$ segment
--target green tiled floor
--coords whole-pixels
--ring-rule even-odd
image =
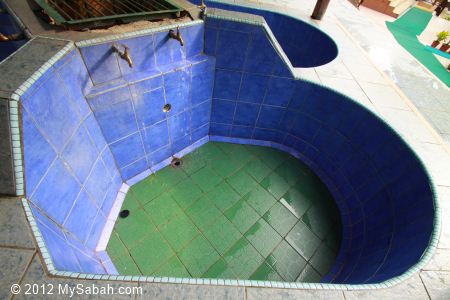
[[[341,224],[338,210],[327,189],[308,167],[288,154],[270,148],[210,142],[182,158],[183,163],[180,168],[167,167],[132,186],[121,208],[130,210],[129,217],[117,221],[107,247],[108,253],[121,275],[148,275],[166,277],[188,277],[317,282],[331,269],[338,252],[341,239]]]

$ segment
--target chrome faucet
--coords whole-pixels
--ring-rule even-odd
[[[181,46],[185,45],[184,44],[184,43],[179,30],[179,27],[177,27],[177,30],[175,34],[175,31],[171,29],[170,31],[169,29],[169,37],[179,41]]]
[[[201,0],[200,6],[199,4],[198,6],[201,10],[205,10],[206,8],[206,6],[204,0]]]
[[[128,64],[131,69],[133,66],[133,62],[130,55],[129,51],[129,47],[123,44],[122,43],[122,47],[125,49],[123,50],[125,51],[121,52],[116,44],[113,44],[112,46],[113,52],[114,52],[118,53],[119,57],[125,60]]]

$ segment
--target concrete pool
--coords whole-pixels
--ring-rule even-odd
[[[212,12],[204,24],[189,24],[180,30],[192,42],[183,53],[175,41],[165,40],[166,31],[152,34],[153,43],[160,43],[168,57],[162,57],[155,51],[157,74],[148,71],[148,60],[136,54],[136,65],[146,67],[130,73],[123,61],[109,54],[110,45],[96,41],[94,46],[80,43],[81,56],[75,51],[70,52],[22,95],[25,175],[27,195],[56,270],[72,272],[104,274],[109,271],[94,252],[123,180],[131,185],[163,167],[173,155],[183,156],[208,140],[273,147],[291,153],[312,168],[328,187],[340,209],[343,226],[343,242],[335,265],[322,282],[346,284],[380,283],[402,274],[419,262],[429,243],[433,229],[434,209],[432,185],[419,160],[403,141],[384,123],[368,111],[339,93],[292,76],[288,52],[283,58],[282,43],[278,46],[262,20],[238,14],[244,21],[229,20],[226,14]],[[139,106],[145,111],[150,104],[159,108],[168,101],[174,106],[167,116],[157,109],[154,114],[140,115]],[[119,39],[139,53],[139,45],[145,44],[147,32],[140,37]],[[251,46],[263,50],[265,57],[247,56],[241,59],[235,59],[239,53],[251,53]],[[56,196],[69,201],[57,206],[49,204]],[[46,99],[53,108],[50,112],[40,106],[41,99]],[[91,222],[87,227],[77,221],[82,217]],[[253,73],[249,63],[262,68]],[[85,157],[81,163],[77,155],[80,151]],[[203,30],[205,34],[205,48],[203,56]],[[221,44],[232,45],[224,51]],[[88,71],[84,70],[83,62],[87,65]]]

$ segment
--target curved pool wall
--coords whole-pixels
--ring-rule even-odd
[[[96,40],[77,43],[79,50],[69,44],[59,57],[67,52],[63,59],[55,60],[28,84],[29,88],[20,97],[26,192],[25,206],[33,229],[49,271],[53,274],[77,277],[94,277],[78,273],[117,274],[104,251],[97,252],[102,231],[110,225],[119,209],[113,203],[121,203],[126,187],[122,182],[134,183],[169,163],[172,154],[182,156],[209,140],[215,140],[271,146],[291,153],[310,165],[328,186],[340,209],[344,228],[342,245],[336,264],[322,282],[356,284],[385,282],[412,269],[419,263],[430,242],[435,214],[434,198],[430,180],[420,161],[401,138],[376,116],[352,100],[330,89],[292,77],[290,64],[267,26],[258,18],[250,20],[245,15],[226,20],[226,16],[218,12],[208,16],[205,23],[199,21],[179,25],[190,46],[181,49],[176,41],[165,38],[170,27],[113,37],[110,41]],[[118,41],[131,46],[136,64],[147,64],[146,68],[130,69],[110,51],[111,43]],[[166,116],[160,113],[162,104],[171,102],[172,109]],[[107,275],[109,279],[139,280],[130,277]],[[268,69],[245,69],[250,65],[258,66],[263,62]],[[223,65],[232,52],[236,61]],[[205,279],[195,283],[211,283]],[[157,278],[146,278],[151,281],[162,280]],[[287,284],[283,287],[299,287]]]
[[[316,67],[330,62],[336,58],[338,54],[338,49],[333,39],[325,33],[317,28],[299,19],[279,13],[262,9],[230,4],[220,1],[204,1],[208,8],[215,8],[237,12],[246,13],[263,17],[265,21],[270,28],[294,68],[303,68]],[[196,0],[192,3],[200,4],[200,1]]]
[[[211,118],[210,134],[214,140],[242,142],[269,141],[281,145],[281,149],[293,149],[303,160],[308,162],[329,186],[340,208],[344,226],[343,243],[336,265],[323,282],[356,284],[381,282],[401,274],[418,262],[428,245],[433,230],[434,208],[433,194],[428,176],[419,160],[403,141],[383,122],[370,112],[341,94],[321,86],[305,81],[261,72],[249,73],[244,64],[237,67],[228,65],[221,68],[217,63]],[[235,52],[252,53],[252,49],[258,49],[268,56],[260,61],[269,61],[270,57],[278,56],[274,48],[252,45],[262,39],[263,33],[249,24],[236,25],[230,30],[229,20],[221,20],[210,16],[206,22],[205,48],[207,54],[215,56],[218,63],[228,52],[219,50],[209,53],[208,41],[216,39],[218,44],[222,38],[229,36],[232,31],[240,31],[239,42],[228,45],[241,48]],[[245,43],[245,35],[249,36],[250,44]]]

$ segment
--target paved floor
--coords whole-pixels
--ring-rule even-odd
[[[333,86],[364,104],[389,122],[410,144],[426,165],[436,186],[442,217],[442,224],[438,248],[433,258],[422,270],[405,281],[393,287],[379,290],[286,290],[271,288],[204,286],[194,285],[137,283],[97,282],[83,280],[70,282],[71,287],[78,283],[85,284],[97,283],[102,286],[142,287],[143,297],[126,296],[122,298],[170,299],[354,299],[449,299],[450,295],[450,157],[447,144],[450,140],[449,103],[449,92],[407,53],[378,25],[373,26],[370,19],[361,14],[345,0],[336,0],[331,2],[327,16],[318,25],[333,36],[340,48],[339,57],[329,65],[313,69],[298,71],[304,76]],[[7,300],[11,283],[20,283],[23,288],[26,283],[40,284],[44,283],[61,284],[69,283],[64,279],[50,278],[44,274],[40,259],[32,243],[23,212],[17,199],[0,199],[0,248],[0,298]],[[293,0],[275,1],[267,1],[281,10],[289,6],[288,12],[308,20],[314,5],[314,0],[297,1]],[[42,295],[28,298],[50,298]],[[22,294],[17,299],[27,298]],[[121,299],[117,294],[114,299]],[[112,299],[110,295],[103,298]]]

